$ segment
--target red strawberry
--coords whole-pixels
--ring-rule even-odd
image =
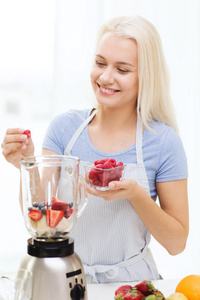
[[[60,210],[46,210],[46,215],[47,225],[51,228],[53,228],[57,226],[62,219],[64,215],[64,211]]]
[[[134,288],[138,288],[136,289],[140,291],[146,296],[147,295],[153,294],[152,293],[155,289],[155,288],[151,282],[152,281],[149,281],[145,280],[134,286]]]
[[[68,207],[68,203],[67,203],[63,201],[61,201],[54,197],[52,197],[52,210],[61,210],[65,211]]]
[[[37,221],[41,219],[42,217],[42,212],[36,209],[31,209],[31,210],[28,214],[28,215],[30,218],[31,219],[34,221]]]
[[[130,291],[128,291],[124,297],[124,300],[141,300],[145,297],[143,293],[133,287]]]
[[[120,287],[115,291],[115,295],[122,294],[124,297],[125,295],[128,291],[132,289],[132,286],[129,285],[125,285]]]
[[[156,299],[162,300],[166,299],[165,298],[162,292],[156,289],[152,292],[153,293],[151,294],[156,296]]]
[[[26,134],[29,139],[31,136],[31,131],[30,130],[26,130],[22,133],[25,134]]]
[[[124,297],[122,293],[119,294],[114,297],[114,300],[124,300]]]

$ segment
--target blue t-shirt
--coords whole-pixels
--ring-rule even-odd
[[[156,200],[157,195],[156,182],[161,182],[177,180],[187,178],[188,174],[187,165],[187,160],[180,136],[175,132],[173,128],[160,122],[154,122],[151,127],[155,132],[150,131],[146,128],[143,134],[143,143],[142,147],[143,151],[143,158],[149,183],[151,197]],[[79,127],[90,115],[92,109],[85,109],[83,110],[71,110],[65,113],[59,115],[53,119],[48,128],[43,143],[43,147],[59,154],[63,155],[66,147],[75,132]],[[134,144],[130,147],[120,152],[120,143],[118,144],[119,152],[108,153],[100,151],[94,147],[90,140],[88,133],[88,126],[86,126],[72,148],[71,155],[79,157],[81,160],[91,162],[106,157],[113,158],[117,161],[121,161],[124,163],[136,163],[136,145]]]

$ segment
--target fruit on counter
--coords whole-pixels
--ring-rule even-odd
[[[188,298],[182,293],[176,292],[170,295],[170,296],[165,299],[167,300],[188,300]]]
[[[39,221],[42,217],[42,212],[36,209],[31,209],[28,214],[29,218],[34,221]]]
[[[25,134],[26,134],[29,139],[31,136],[31,131],[30,130],[26,130],[22,133]]]
[[[124,169],[124,165],[122,162],[118,162],[118,164],[115,159],[114,159],[104,158],[106,159],[102,159],[94,161],[94,166],[90,171],[88,175],[89,179],[93,185],[100,186],[108,186],[109,182],[112,181],[119,181],[122,176],[122,172]]]
[[[153,292],[152,290],[152,294],[156,296],[156,299],[159,299],[164,300],[165,298],[162,292],[157,289],[156,288]]]
[[[143,281],[138,284],[133,287],[135,287],[142,292],[145,296],[148,295],[152,294],[152,293],[155,289],[155,288],[151,281],[146,281],[148,280],[144,281]]]
[[[125,300],[134,300],[132,299],[136,300],[140,300],[144,299],[145,296],[138,290],[133,287],[132,289],[127,292],[127,294],[125,294],[124,299]]]
[[[145,280],[132,287],[129,285],[120,286],[115,292],[115,300],[134,300],[132,299],[139,300],[139,299],[146,300],[165,300],[165,298],[162,292],[155,288],[151,281]]]
[[[119,287],[115,292],[115,296],[120,295],[118,294],[122,294],[124,296],[128,291],[132,289],[132,286],[130,285],[126,285]]]
[[[176,288],[175,292],[184,294],[188,299],[189,300],[199,300],[200,298],[200,275],[192,274],[194,275],[189,275],[183,278],[178,284]]]

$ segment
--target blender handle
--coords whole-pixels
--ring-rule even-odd
[[[81,217],[80,216],[83,212],[87,204],[88,200],[88,195],[85,182],[82,176],[80,175],[79,174],[78,195],[78,208],[77,217]],[[84,194],[82,198],[82,195],[81,190],[82,186],[84,190]]]

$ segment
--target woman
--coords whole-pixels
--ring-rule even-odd
[[[110,20],[103,25],[99,32],[95,56],[91,74],[91,81],[97,103],[97,109],[91,109],[78,111],[72,110],[55,118],[50,125],[44,138],[42,154],[64,154],[78,156],[81,160],[81,173],[86,162],[90,162],[107,157],[120,161],[127,165],[124,179],[120,182],[114,181],[109,183],[110,191],[98,191],[88,186],[89,198],[88,204],[84,212],[78,221],[77,228],[74,234],[76,251],[81,258],[84,265],[88,282],[115,282],[159,279],[160,276],[149,248],[150,234],[172,255],[176,255],[184,250],[186,243],[189,229],[187,190],[187,162],[181,140],[177,133],[177,127],[170,97],[168,76],[160,39],[156,30],[148,21],[140,17],[118,17]],[[6,159],[20,169],[19,162],[21,157],[35,154],[32,140],[23,135],[23,129],[8,129],[2,144],[3,152]],[[155,204],[158,196],[160,206]]]

